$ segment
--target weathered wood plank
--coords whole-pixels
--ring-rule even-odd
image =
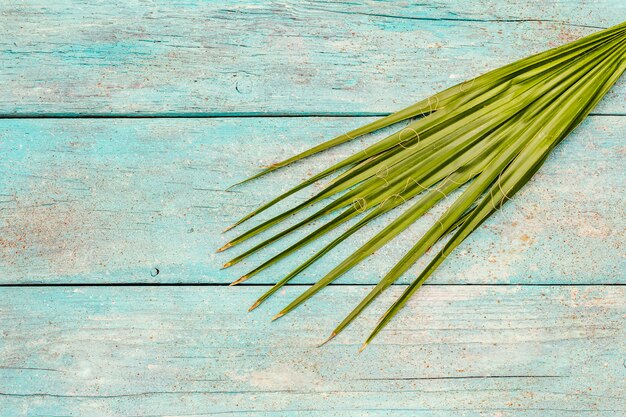
[[[272,324],[268,317],[302,288],[289,287],[265,308],[246,315],[243,307],[252,302],[263,288],[189,287],[152,287],[0,288],[0,416],[87,415],[167,415],[324,416],[328,415],[363,416],[399,415],[406,416],[622,416],[626,410],[624,386],[625,369],[624,287],[430,286],[423,289],[368,349],[359,355],[356,350],[370,328],[402,288],[395,287],[347,331],[322,349],[315,346],[367,291],[365,287],[333,287],[324,291],[316,301]]]
[[[0,8],[0,114],[170,114],[267,112],[274,113],[381,113],[398,109],[443,88],[512,61],[621,22],[626,14],[626,3],[619,0],[545,2],[541,0],[496,2],[490,0],[418,3],[388,1],[360,3],[315,1],[197,1],[131,1],[111,7],[109,3],[80,0],[38,1],[1,3]],[[622,79],[596,111],[603,113],[626,113],[626,82]]]
[[[368,118],[255,118],[247,119],[1,120],[0,125],[0,275],[0,283],[53,282],[229,282],[287,243],[278,244],[262,256],[222,272],[219,268],[238,248],[218,255],[213,252],[235,234],[221,235],[221,230],[264,200],[359,147],[360,142],[338,149],[229,192],[222,191],[229,185],[254,173],[257,165],[290,155],[348,128],[366,122]],[[430,282],[441,283],[624,283],[623,243],[625,239],[624,138],[626,134],[626,117],[591,117],[557,149],[535,180],[449,259]],[[430,214],[340,282],[375,283],[437,218]],[[310,282],[348,255],[363,240],[363,236],[346,242],[297,282]],[[320,246],[315,244],[251,281],[257,283],[273,282]],[[392,217],[377,222],[365,235],[370,236]],[[418,268],[404,278],[406,283]]]

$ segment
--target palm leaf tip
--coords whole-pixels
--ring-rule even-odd
[[[450,193],[461,187],[459,195],[435,223],[335,329],[320,346],[332,340],[435,244],[447,238],[443,248],[383,315],[359,351],[363,351],[450,254],[485,221],[506,203],[537,171],[555,146],[567,136],[588,114],[626,69],[626,22],[566,45],[526,58],[457,85],[398,112],[316,146],[293,157],[271,165],[252,179],[363,135],[408,119],[414,119],[399,131],[326,169],[242,218],[230,228],[249,220],[272,205],[321,179],[331,178],[326,187],[308,200],[254,227],[220,248],[220,252],[283,223],[288,218],[323,200],[332,199],[326,206],[304,220],[279,232],[224,265],[229,266],[309,224],[334,216],[320,227],[231,284],[236,285],[276,263],[357,216],[363,217],[280,280],[250,307],[250,312],[344,240],[358,232],[379,216],[394,210],[405,209],[381,231],[295,299],[271,319],[276,320],[297,307],[390,241],[440,201],[450,201]],[[357,212],[349,212],[355,201],[367,201]],[[415,198],[417,203],[405,204]]]
[[[273,316],[271,320],[274,321],[284,316],[285,314],[285,312],[282,312],[282,311],[278,313],[274,316]]]
[[[228,243],[227,243],[221,247],[215,252],[219,253],[222,252],[232,247],[233,246],[230,242]]]
[[[245,276],[243,276],[232,282],[229,286],[235,286],[243,282],[244,282],[249,279],[249,277],[244,275]]]
[[[222,230],[222,233],[226,233],[231,230],[237,226],[237,224],[233,224],[229,226]]]
[[[323,346],[329,342],[337,336],[337,334],[338,333],[332,332],[330,336],[318,345],[318,347],[322,347]]]

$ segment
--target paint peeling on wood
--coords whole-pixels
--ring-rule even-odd
[[[361,141],[326,153],[248,185],[224,191],[230,185],[254,173],[258,166],[286,157],[369,119],[337,118],[42,120],[6,120],[0,123],[0,195],[0,282],[59,282],[231,282],[268,255],[262,255],[222,272],[219,267],[242,248],[235,248],[220,254],[213,253],[238,231],[221,234],[223,228],[275,194],[362,146]],[[591,117],[560,146],[531,183],[500,213],[488,222],[447,261],[430,283],[623,283],[624,195],[622,139],[626,133],[626,117]],[[375,283],[436,218],[431,213],[344,278],[342,282]],[[344,243],[296,282],[311,282],[354,250],[356,245],[392,218],[387,216],[357,238]],[[319,248],[318,243],[302,249],[298,255],[254,278],[251,283],[271,283],[295,266],[297,260]],[[426,261],[425,257],[401,281],[406,283]],[[266,253],[271,253],[295,239],[291,236]],[[376,135],[363,140],[368,143],[382,136]]]
[[[272,299],[265,308],[246,315],[240,306],[252,303],[262,288],[180,287],[4,288],[0,289],[0,357],[0,403],[3,415],[33,415],[153,415],[214,414],[260,416],[323,416],[338,412],[351,416],[412,416],[489,415],[537,417],[548,414],[562,416],[620,416],[624,414],[624,329],[623,322],[625,292],[623,287],[581,287],[574,289],[563,287],[429,286],[421,291],[363,354],[356,353],[362,338],[402,288],[393,288],[337,339],[321,348],[315,346],[365,294],[368,287],[335,287],[278,322],[269,322],[270,315],[301,290],[297,287],[288,287],[286,296]]]
[[[391,112],[464,79],[468,79],[486,71],[621,22],[626,13],[625,2],[618,0],[544,2],[539,0],[496,2],[486,0],[416,4],[409,2],[334,2],[303,1],[293,2],[237,1],[177,2],[153,0],[118,4],[113,12],[109,3],[64,0],[53,2],[39,0],[19,3],[10,2],[0,5],[0,84],[0,114],[149,114],[284,113],[293,114],[327,112],[352,113]],[[626,83],[621,80],[596,111],[625,114]]]

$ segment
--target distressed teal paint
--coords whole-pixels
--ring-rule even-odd
[[[31,118],[0,121],[0,284],[227,283],[254,264],[218,271],[229,254],[213,254],[231,235],[219,234],[222,228],[258,204],[268,193],[275,194],[361,146],[361,142],[337,149],[230,192],[223,189],[257,171],[257,166],[289,155],[469,77],[622,21],[626,13],[624,1],[461,1],[448,3],[280,1],[130,1],[122,3],[35,0],[0,4],[0,116]],[[559,146],[534,180],[451,257],[430,281],[422,290],[361,356],[355,351],[382,312],[404,288],[395,285],[339,338],[322,348],[315,347],[370,289],[373,284],[435,218],[431,215],[340,281],[345,286],[331,286],[288,316],[271,324],[269,318],[306,287],[290,285],[250,315],[244,311],[268,286],[58,287],[0,287],[0,417],[29,416],[317,416],[517,416],[624,416],[625,358],[625,191],[626,81],[621,80],[575,133]],[[357,246],[352,239],[297,280],[310,284]],[[253,283],[270,284],[296,264],[293,258],[255,278]],[[426,260],[422,261],[401,281],[406,284]],[[87,115],[107,116],[111,119],[75,119]],[[159,119],[127,119],[134,116],[167,117]]]
[[[297,293],[298,288],[289,288],[267,304],[269,308],[246,314],[241,310],[258,296],[259,287],[160,287],[0,288],[0,326],[3,330],[0,375],[0,415],[194,415],[305,416],[347,415],[354,416],[487,416],[621,416],[624,412],[624,365],[623,287],[431,286],[422,290],[364,354],[355,353],[367,331],[402,288],[392,288],[354,325],[325,348],[315,347],[370,287],[334,287],[317,300],[303,305],[303,309],[272,324],[269,315]]]
[[[370,120],[363,118],[233,118],[219,119],[7,120],[0,122],[0,201],[0,280],[5,283],[105,282],[229,282],[301,234],[297,234],[243,264],[221,272],[219,267],[242,248],[215,255],[214,251],[235,233],[220,234],[225,227],[269,197],[363,145],[358,142],[288,168],[279,173],[225,193],[226,187],[254,173],[258,166],[291,155],[337,133]],[[625,278],[622,252],[624,207],[623,139],[626,134],[625,117],[591,117],[561,145],[539,174],[505,209],[482,227],[433,277],[432,283],[623,283]],[[340,282],[375,283],[435,219],[431,214],[347,276]],[[350,253],[364,237],[346,242],[303,276],[298,282],[311,282]],[[294,256],[250,281],[254,283],[272,283],[297,263]],[[405,276],[405,283],[426,263],[427,256]],[[363,235],[371,235],[394,216],[389,216]],[[312,253],[319,243],[301,250],[297,258]],[[306,196],[308,192],[297,195],[290,203]],[[380,134],[365,140],[376,140]]]
[[[0,84],[6,87],[0,91],[0,114],[86,113],[91,114],[148,114],[269,112],[294,114],[317,112],[388,112],[410,104],[441,89],[507,63],[621,22],[626,14],[626,4],[620,0],[546,2],[542,1],[465,1],[414,4],[410,2],[342,2],[192,1],[188,2],[154,1],[127,1],[112,8],[108,2],[39,0],[26,2],[4,2],[0,8]],[[621,80],[600,107],[598,112],[626,114],[626,83]]]

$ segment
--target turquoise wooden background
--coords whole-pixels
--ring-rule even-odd
[[[362,355],[356,349],[384,309],[424,263],[420,263],[340,337],[322,348],[315,347],[435,218],[428,216],[362,265],[289,316],[271,324],[270,317],[359,243],[354,238],[259,309],[248,315],[245,309],[297,260],[292,258],[238,288],[225,286],[260,257],[224,272],[218,268],[227,259],[213,252],[227,240],[219,231],[266,198],[363,144],[351,144],[229,192],[223,189],[255,172],[258,166],[287,156],[453,84],[532,53],[547,49],[626,20],[626,4],[618,0],[432,2],[218,1],[131,1],[113,5],[109,1],[30,1],[1,3],[0,9],[0,416],[501,416],[623,416],[626,411],[626,325],[625,182],[626,80],[621,80],[580,127],[558,149],[526,189],[468,240]],[[368,234],[385,225],[384,218]]]

